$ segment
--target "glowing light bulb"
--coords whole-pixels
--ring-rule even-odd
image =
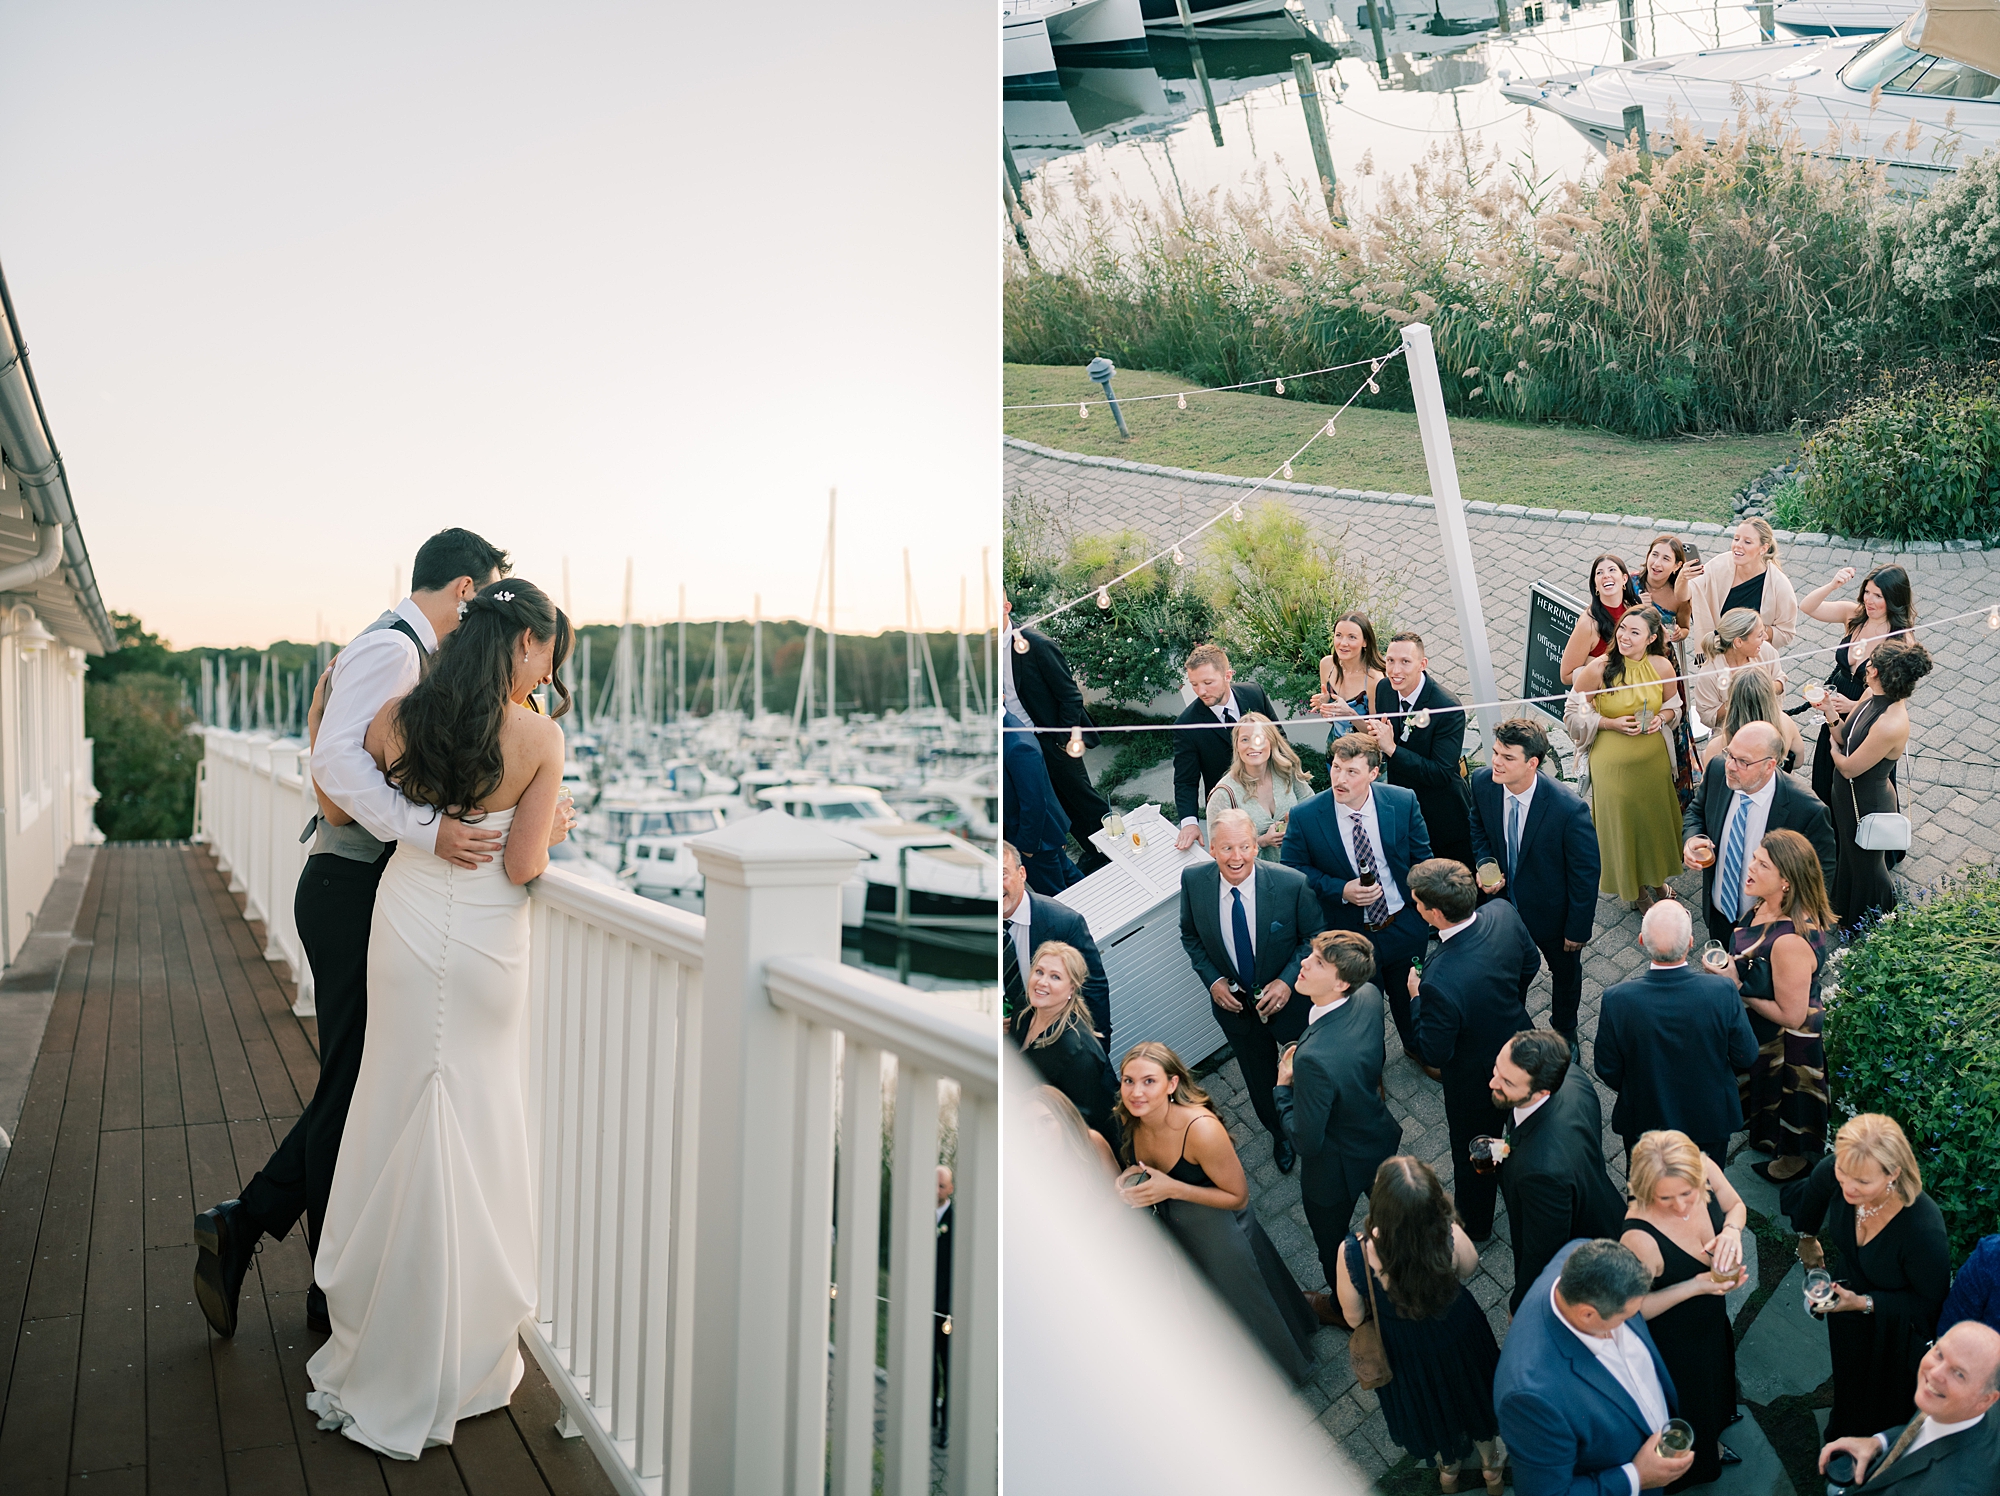
[[[1370,393],[1375,394],[1380,394],[1380,386],[1372,376],[1368,381],[1367,386]]]
[[[1281,397],[1285,392],[1285,384],[1281,377],[1275,381],[1275,393]]]
[[[1996,605],[1989,612],[1987,619],[1987,625],[1990,630],[2000,630],[2000,605]]]
[[[1337,436],[1337,433],[1335,420],[1330,418],[1327,422],[1324,428],[1324,435],[1330,438]]]
[[[1379,358],[1371,362],[1368,388],[1371,393],[1380,394],[1379,386],[1374,376],[1379,373],[1384,361]]]
[[[1267,739],[1261,731],[1257,731],[1252,734],[1249,745],[1256,750],[1263,750],[1267,745]]]
[[[1186,556],[1177,544],[1173,549],[1172,554],[1173,563],[1178,567],[1184,567],[1188,564]]]
[[[1288,459],[1282,466],[1282,475],[1284,479],[1288,481],[1292,480],[1293,475],[1292,466]]]
[[[1177,396],[1177,407],[1181,410],[1185,411],[1188,407],[1185,392]]]
[[[1087,402],[1080,402],[1079,407],[1079,420],[1088,420],[1088,413]]]
[[[1100,587],[1097,592],[1096,597],[1097,606],[1101,609],[1108,610],[1111,606],[1111,601],[1108,591],[1108,587]]]
[[[1085,752],[1080,726],[1072,728],[1071,736],[1065,745],[1064,750],[1068,756],[1075,758],[1081,758]]]
[[[1026,655],[1030,650],[1030,645],[1024,633],[1017,630],[1014,636],[1014,649],[1017,654]]]
[[[1240,501],[1232,505],[1231,518],[1240,524],[1246,518]]]

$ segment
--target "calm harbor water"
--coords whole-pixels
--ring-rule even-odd
[[[1099,189],[1152,203],[1241,188],[1262,168],[1276,198],[1294,192],[1314,204],[1320,202],[1306,122],[1289,58],[1306,47],[1277,42],[1202,40],[1223,143],[1217,146],[1185,43],[1178,36],[1149,39],[1149,67],[1060,69],[1063,99],[1005,101],[1003,126],[1017,165],[1061,197],[1083,164]],[[1511,103],[1499,95],[1501,76],[1543,75],[1622,60],[1617,5],[1610,0],[1571,9],[1547,0],[1542,22],[1524,24],[1513,3],[1510,36],[1493,30],[1456,38],[1399,38],[1396,43],[1455,49],[1436,55],[1391,54],[1387,82],[1378,75],[1369,31],[1352,28],[1357,0],[1341,0],[1333,34],[1348,55],[1317,67],[1335,172],[1345,193],[1369,195],[1370,178],[1404,174],[1435,146],[1476,163],[1498,151],[1501,168],[1531,171],[1536,178],[1578,178],[1602,165],[1603,155],[1566,124],[1546,112]],[[1641,0],[1635,11],[1637,52],[1643,58],[1756,42],[1756,14],[1738,3],[1697,5]]]

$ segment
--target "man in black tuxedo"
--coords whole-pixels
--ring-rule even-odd
[[[1473,1137],[1489,1134],[1496,1120],[1489,1087],[1496,1058],[1512,1036],[1530,1026],[1523,998],[1541,962],[1535,946],[1513,906],[1499,899],[1479,908],[1472,874],[1460,862],[1436,857],[1411,868],[1409,884],[1418,915],[1440,935],[1441,949],[1410,975],[1418,1046],[1425,1064],[1442,1072],[1454,1199],[1467,1234],[1477,1243],[1491,1235],[1498,1180],[1493,1173],[1479,1173],[1470,1166],[1468,1149]]]
[[[1686,1133],[1718,1166],[1726,1162],[1729,1137],[1744,1124],[1736,1075],[1749,1072],[1759,1048],[1738,989],[1724,977],[1690,968],[1687,957],[1692,941],[1691,915],[1677,900],[1657,902],[1643,919],[1639,942],[1652,963],[1639,977],[1609,986],[1603,993],[1594,1051],[1594,1071],[1617,1095],[1611,1120],[1629,1155],[1638,1138],[1649,1131],[1671,1129]]]
[[[2000,1333],[1974,1320],[1956,1324],[1934,1342],[1920,1363],[1914,1397],[1916,1416],[1908,1424],[1871,1436],[1850,1436],[1831,1441],[1822,1451],[1818,1465],[1823,1474],[1831,1457],[1844,1452],[1855,1462],[1854,1488],[1869,1493],[1892,1489],[1900,1496],[1947,1496],[2000,1490],[2000,1415],[1993,1410],[2000,1397]]]
[[[1703,870],[1702,905],[1710,938],[1728,941],[1735,922],[1747,909],[1741,886],[1752,855],[1768,830],[1791,829],[1805,836],[1817,852],[1828,888],[1832,888],[1837,845],[1826,807],[1810,792],[1800,788],[1778,768],[1783,744],[1776,727],[1756,721],[1739,730],[1720,757],[1710,762],[1684,814],[1684,857],[1689,868],[1701,867],[1696,854],[1703,851],[1712,859]]]
[[[938,1447],[946,1446],[948,1427],[949,1365],[950,1339],[945,1327],[952,1310],[953,1204],[954,1177],[950,1167],[939,1165],[936,1171],[935,1260],[933,1342],[933,1438]]]
[[[1564,784],[1540,772],[1553,759],[1545,731],[1530,718],[1513,718],[1495,728],[1491,767],[1478,769],[1472,777],[1471,835],[1476,865],[1491,860],[1501,868],[1500,896],[1512,903],[1550,970],[1552,991],[1549,1025],[1569,1039],[1573,1064],[1579,1056],[1577,1029],[1582,989],[1580,949],[1591,939],[1602,865],[1594,824],[1587,804]]]
[[[1274,1099],[1301,1160],[1301,1196],[1330,1293],[1307,1295],[1324,1323],[1342,1323],[1330,1296],[1338,1258],[1357,1200],[1370,1189],[1381,1163],[1401,1150],[1402,1128],[1387,1108],[1382,1089],[1384,1018],[1382,994],[1370,979],[1376,966],[1368,938],[1350,931],[1326,931],[1312,938],[1312,952],[1301,965],[1298,991],[1312,1002],[1304,1038],[1281,1056]]]
[[[1526,1292],[1564,1245],[1578,1237],[1617,1238],[1625,1212],[1623,1192],[1609,1180],[1602,1151],[1602,1115],[1595,1088],[1588,1075],[1570,1064],[1567,1042],[1552,1030],[1538,1029],[1517,1033],[1495,1061],[1491,1083],[1492,1105],[1508,1113],[1502,1136],[1510,1148],[1499,1169],[1499,1186],[1509,1217],[1515,1283],[1509,1298],[1510,1313],[1519,1313]]]
[[[1002,841],[1001,907],[1003,918],[1001,964],[1003,979],[1003,1019],[1008,1020],[1027,1003],[1025,983],[1035,950],[1046,941],[1058,941],[1075,947],[1083,955],[1089,974],[1081,992],[1108,1056],[1112,1022],[1108,982],[1101,958],[1084,916],[1055,899],[1030,892],[1020,856],[1011,843]]]
[[[1011,600],[1003,597],[1003,609],[1009,626],[1003,630],[1000,653],[1004,709],[1041,729],[1093,727],[1071,668],[1056,643],[1038,630],[1011,628]],[[1053,789],[1069,819],[1071,833],[1080,847],[1078,865],[1086,875],[1110,861],[1089,839],[1101,827],[1110,807],[1092,785],[1082,761],[1065,752],[1068,736],[1063,732],[1042,731],[1036,735]],[[1095,748],[1100,740],[1094,732],[1084,731],[1084,745]]]
[[[1429,932],[1409,900],[1409,868],[1433,855],[1424,819],[1413,791],[1378,782],[1380,752],[1373,734],[1355,731],[1331,741],[1328,762],[1330,788],[1293,808],[1280,852],[1281,862],[1304,873],[1320,900],[1324,926],[1365,933],[1373,943],[1379,977],[1406,1056],[1419,1065],[1407,983],[1410,964],[1427,943]]]
[[[1212,644],[1202,644],[1191,651],[1185,666],[1186,680],[1196,696],[1177,719],[1174,777],[1179,850],[1187,850],[1200,839],[1199,819],[1216,784],[1227,775],[1233,759],[1232,728],[1246,713],[1258,712],[1276,723],[1277,714],[1264,690],[1249,681],[1237,682],[1224,650]]]
[[[1428,675],[1424,642],[1419,635],[1407,632],[1394,635],[1385,652],[1386,678],[1377,684],[1374,701],[1376,713],[1389,714],[1369,719],[1369,725],[1384,757],[1386,776],[1391,784],[1412,790],[1418,797],[1434,854],[1473,865],[1473,845],[1460,766],[1467,717],[1456,699]]]
[[[1257,1116],[1273,1137],[1275,1161],[1282,1172],[1290,1171],[1296,1155],[1273,1097],[1280,1046],[1298,1039],[1307,1026],[1307,1003],[1293,1000],[1294,984],[1320,923],[1320,908],[1305,878],[1293,870],[1258,859],[1256,832],[1247,811],[1220,812],[1210,828],[1210,862],[1182,871],[1180,910],[1181,942],[1198,976],[1209,989],[1215,1021],[1231,1044]]]

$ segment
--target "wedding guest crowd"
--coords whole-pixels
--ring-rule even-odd
[[[1390,1437],[1456,1490],[1475,1456],[1488,1490],[1617,1492],[1706,1485],[1737,1461],[1724,1432],[1739,1415],[1729,1295],[1747,1282],[1746,1205],[1722,1168],[1742,1132],[1801,1238],[1801,1257],[1833,1274],[1822,1301],[1835,1389],[1822,1460],[1908,1491],[1979,1489],[2000,1471],[2000,1233],[1984,1239],[1953,1285],[1944,1224],[1898,1122],[1870,1113],[1831,1129],[1821,980],[1842,933],[1896,905],[1892,869],[1908,839],[1894,776],[1911,739],[1910,698],[1930,668],[1905,570],[1842,571],[1800,599],[1783,571],[1770,525],[1750,518],[1705,562],[1672,536],[1655,536],[1638,571],[1608,552],[1591,564],[1589,598],[1559,664],[1586,794],[1565,783],[1545,729],[1527,716],[1499,723],[1484,768],[1466,764],[1467,709],[1432,673],[1423,638],[1350,613],[1335,622],[1307,711],[1327,722],[1327,788],[1315,791],[1274,702],[1210,643],[1189,653],[1174,756],[1176,847],[1206,852],[1179,875],[1180,943],[1270,1144],[1275,1175],[1250,1162],[1183,1058],[1157,1041],[1110,1046],[1113,1000],[1087,920],[1049,893],[1067,886],[1055,804],[1089,852],[1088,777],[1051,732],[1007,753],[1009,831],[1018,815],[1034,852],[1003,843],[1003,998],[1015,1043],[1044,1080],[1032,1114],[1073,1158],[1157,1218],[1287,1377],[1314,1375],[1318,1329],[1373,1326],[1389,1375],[1375,1390]],[[1055,646],[1030,629],[1002,651],[1011,720],[1086,727],[1090,719]],[[1639,952],[1603,993],[1594,1035],[1581,1034],[1582,966],[1602,894],[1640,910]],[[1438,1086],[1446,1143],[1435,1163],[1411,1156],[1384,1077],[1388,1024],[1405,1056]],[[1255,1191],[1294,1173],[1325,1289],[1300,1285],[1257,1220]],[[1802,618],[1844,628],[1825,684],[1789,713],[1786,659]],[[1504,1207],[1510,1275],[1504,1347],[1465,1284]],[[1668,884],[1682,869],[1700,871],[1701,952],[1692,908]],[[1625,1177],[1613,1176],[1596,1076],[1607,1089]],[[1538,1024],[1528,1004],[1544,963],[1551,1005]],[[1793,718],[1811,705],[1825,721],[1811,747]],[[1812,791],[1791,774],[1811,754]]]

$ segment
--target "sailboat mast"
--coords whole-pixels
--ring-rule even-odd
[[[968,662],[966,630],[967,582],[962,574],[961,579],[961,592],[956,651],[958,698],[958,717],[962,724],[967,718]]]
[[[675,718],[677,722],[684,720],[687,712],[686,687],[686,590],[684,583],[679,585],[678,645]]]
[[[753,597],[753,721],[761,721],[763,714],[763,668],[761,595],[756,593]]]
[[[916,637],[914,629],[912,582],[909,551],[907,547],[903,549],[903,567],[905,575],[905,615],[907,711],[912,713],[917,709],[920,684],[920,672],[916,656]]]
[[[826,639],[826,694],[827,716],[834,717],[836,710],[835,631],[835,519],[837,490],[830,487],[827,550],[827,599],[828,605]]]
[[[726,706],[722,693],[727,681],[727,657],[724,620],[717,618],[715,625],[715,652],[714,671],[711,695],[711,715],[718,713]]]

